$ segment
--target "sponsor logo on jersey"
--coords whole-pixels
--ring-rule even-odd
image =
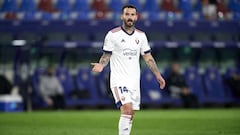
[[[123,55],[126,56],[137,56],[137,50],[132,50],[128,48],[123,50]]]

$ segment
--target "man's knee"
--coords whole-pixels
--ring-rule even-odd
[[[134,115],[134,111],[131,103],[126,104],[122,105],[120,109],[121,109],[121,113],[124,114],[133,116]]]

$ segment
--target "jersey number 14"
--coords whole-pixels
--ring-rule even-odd
[[[121,92],[122,93],[126,92],[127,94],[128,90],[127,87],[123,86],[125,87],[120,87],[122,86],[118,87]]]

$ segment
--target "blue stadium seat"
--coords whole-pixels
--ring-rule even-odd
[[[36,12],[32,11],[34,12],[25,12],[23,16],[23,20],[25,20],[29,21],[36,20],[36,16],[35,18]]]
[[[92,74],[91,69],[87,67],[88,68],[80,68],[76,76],[76,82],[77,88],[78,90],[82,90],[87,91],[88,94],[89,92],[89,98],[79,99],[72,100],[72,104],[85,105],[96,105],[97,103],[97,90],[95,82],[96,80],[95,76]]]
[[[119,13],[121,13],[122,8],[123,4],[123,1],[119,0],[111,0],[109,3],[108,7],[114,12]]]
[[[128,4],[134,5],[137,9],[139,13],[140,12],[142,11],[142,6],[139,0],[128,0]]]
[[[171,20],[169,21],[176,20],[177,19],[176,14],[175,12],[163,12],[164,14],[164,18],[162,19]]]
[[[209,101],[209,102],[217,104],[223,104],[231,102],[229,101],[231,100],[227,99],[225,95],[223,82],[221,74],[220,74],[218,69],[215,67],[208,67],[205,72],[204,75],[204,83],[206,87],[206,91],[207,97]]]
[[[228,8],[229,6],[229,9],[233,11],[233,19],[236,20],[240,20],[240,1],[238,0],[230,0],[229,3]]]
[[[143,11],[150,12],[150,14],[154,13],[158,13],[160,10],[160,8],[158,2],[155,0],[146,0],[146,1],[143,6]]]
[[[109,96],[108,90],[110,90],[110,87],[108,85],[110,84],[108,83],[110,80],[109,81],[110,77],[110,71],[109,66],[108,68],[104,68],[104,69],[97,77],[97,85],[99,90],[99,94],[101,97],[105,97]]]
[[[164,78],[167,78],[171,73],[171,67],[167,66],[169,67],[165,67],[163,74],[162,74]]]
[[[227,68],[227,70],[225,74],[224,73],[224,78],[230,77],[231,75],[236,74],[240,72],[238,68],[234,66],[235,67],[231,67]]]
[[[18,10],[22,11],[26,11],[31,12],[36,11],[36,2],[35,4],[34,0],[22,0],[22,2],[20,6],[20,9]]]
[[[50,20],[48,21],[53,20],[53,14],[46,12],[41,12],[41,18],[39,19],[44,20]]]
[[[2,6],[1,11],[6,12],[16,12],[18,10],[17,7],[17,0],[4,0]]]
[[[77,16],[76,20],[90,20],[91,19],[90,14],[92,13],[88,12],[79,12],[78,14],[77,12]]]
[[[86,12],[90,11],[90,6],[88,2],[88,0],[76,0],[74,4],[73,5],[72,10],[75,11],[81,11],[86,13]]]
[[[66,99],[70,98],[71,91],[72,92],[75,88],[73,78],[71,74],[70,74],[68,69],[65,67],[58,67],[56,70],[56,75],[60,81],[62,85],[64,90],[64,94]]]
[[[182,12],[183,16],[183,19],[192,19],[192,5],[191,1],[187,0],[179,0],[179,5],[178,3],[179,8]]]
[[[161,19],[160,17],[160,13],[158,12],[153,12],[155,11],[151,12],[145,12],[147,13],[147,17],[144,19],[152,21],[157,21]]]
[[[228,7],[230,7],[228,8],[234,12],[240,12],[240,1],[238,0],[230,0],[229,3]]]
[[[65,11],[61,12],[60,13],[58,20],[70,20],[71,18],[70,12],[63,12]]]
[[[69,0],[57,0],[56,6],[55,7],[59,10],[63,12],[68,12],[72,9],[71,8]]]
[[[193,10],[198,12],[202,12],[202,4],[201,0],[197,0],[195,4],[193,6]]]
[[[35,70],[32,76],[32,85],[33,89],[32,94],[32,103],[33,109],[35,109],[41,107],[47,107],[47,105],[43,100],[41,97],[40,93],[39,92],[39,86],[40,76],[44,74],[46,69],[42,67],[40,67],[36,69]]]
[[[141,74],[141,99],[143,104],[150,105],[172,105],[174,104],[174,100],[170,98],[169,93],[165,90],[160,90],[160,86],[155,77],[149,68],[144,68]]]
[[[90,72],[88,68],[82,68],[80,69],[79,69],[76,79],[76,85],[78,89],[84,91],[84,90],[89,91],[90,91],[89,88],[89,84],[88,86],[89,82],[89,79],[91,79],[90,75],[89,71]]]
[[[226,81],[231,75],[235,74],[239,74],[240,72],[240,71],[237,67],[233,66],[235,67],[231,67],[227,68],[227,69],[224,75],[223,74],[224,83],[225,81],[224,85],[226,97],[233,101],[234,102],[240,103],[240,99],[237,98],[234,94],[230,87],[227,83]]]
[[[233,15],[233,19],[236,20],[240,20],[240,12],[234,12]],[[239,8],[240,8],[240,7],[239,6]]]
[[[96,78],[96,83],[95,81],[96,85],[95,85],[97,88],[97,92],[98,90],[97,96],[98,104],[105,105],[114,105],[114,99],[111,92],[110,85],[110,67],[108,66],[106,67],[105,67],[103,71],[99,74],[95,76]]]
[[[197,96],[199,105],[204,105],[202,104],[206,103],[206,96],[205,94],[203,81],[201,75],[199,73],[197,68],[193,66],[189,67],[188,66],[185,70],[184,75],[186,82],[192,92]]]

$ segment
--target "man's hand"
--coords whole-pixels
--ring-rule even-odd
[[[45,101],[49,106],[53,106],[53,104],[54,104],[52,99],[47,97],[46,96]]]
[[[165,88],[166,83],[164,79],[161,75],[157,75],[156,78],[159,84],[160,84],[160,88],[163,89]]]
[[[103,54],[100,59],[99,62],[100,63],[91,63],[91,65],[93,65],[92,71],[95,72],[99,72],[97,73],[101,72],[102,72],[102,71],[107,64],[109,63],[111,55],[111,53],[103,53]]]
[[[93,65],[92,71],[95,72],[102,72],[102,71],[104,67],[102,64],[98,63],[91,63],[91,65]]]

